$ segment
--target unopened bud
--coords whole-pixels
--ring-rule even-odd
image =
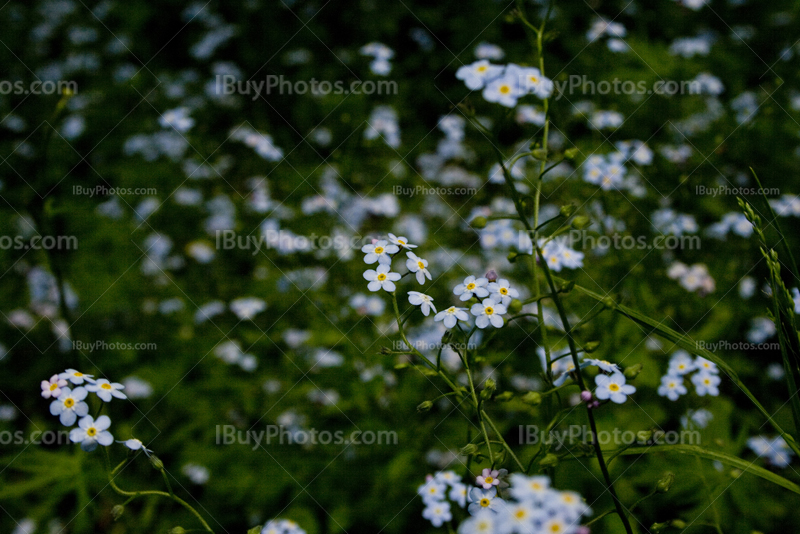
[[[576,284],[577,283],[573,280],[566,283],[561,287],[560,291],[565,294],[571,292],[574,288]]]
[[[149,459],[151,464],[154,469],[160,471],[164,469],[164,467],[163,463],[158,457],[153,454],[152,453],[149,457]]]
[[[559,457],[552,453],[549,453],[538,463],[542,466],[547,466],[555,467],[559,462]]]
[[[481,392],[481,399],[487,400],[491,398],[493,394],[496,389],[496,382],[490,378],[486,378],[484,389]]]
[[[674,473],[668,472],[657,482],[656,489],[657,493],[666,493],[670,488],[674,481],[675,477]]]
[[[593,353],[600,346],[600,342],[598,341],[589,341],[591,342],[587,342],[583,347],[583,350],[587,353]]]
[[[514,397],[514,393],[510,391],[505,391],[495,396],[495,400],[499,401],[500,402],[505,402],[509,401]]]
[[[670,526],[680,529],[685,529],[688,525],[683,521],[679,519],[675,519],[670,522]]]
[[[432,408],[433,404],[431,401],[427,400],[420,403],[417,407],[417,411],[421,413],[423,413],[427,412]]]
[[[572,222],[572,227],[579,230],[583,229],[591,225],[591,221],[589,217],[583,216],[576,216]]]
[[[538,392],[531,391],[522,396],[521,400],[527,404],[534,406],[541,404],[542,400],[542,395]]]
[[[507,308],[509,313],[513,314],[517,314],[518,313],[522,310],[523,305],[521,301],[517,299],[513,299]]]
[[[498,277],[497,273],[494,269],[490,269],[485,275],[485,278],[490,282],[496,282],[496,281]]]
[[[561,216],[567,217],[571,216],[575,211],[577,207],[573,204],[569,204],[561,206],[560,211],[559,210]]]
[[[483,229],[485,228],[487,224],[487,220],[485,217],[481,216],[477,216],[471,221],[470,226],[475,229]]]
[[[662,532],[671,525],[667,524],[669,523],[655,523],[650,527],[649,531],[654,534],[657,534]]]
[[[573,159],[578,155],[579,151],[578,147],[574,147],[568,149],[564,151],[564,158],[567,159]]]
[[[121,505],[117,505],[112,508],[111,513],[112,517],[116,522],[123,515],[125,508]]]
[[[636,364],[626,368],[625,369],[623,375],[628,379],[634,379],[640,374],[643,369],[643,365],[640,363]]]
[[[478,451],[478,447],[474,444],[468,444],[460,449],[460,454],[464,456],[470,456],[475,455]]]
[[[516,252],[510,252],[507,256],[508,261],[511,263],[515,263],[519,254]]]
[[[585,390],[580,393],[580,397],[583,402],[587,403],[591,401],[593,397],[591,392],[587,390]]]
[[[540,148],[538,148],[531,151],[533,158],[538,160],[543,161],[547,160],[548,154],[547,150]]]
[[[400,370],[408,368],[410,365],[409,363],[405,362],[404,363],[400,363],[395,365],[394,368],[396,370]]]

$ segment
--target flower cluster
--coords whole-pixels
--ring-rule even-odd
[[[757,454],[759,458],[764,457],[768,462],[776,467],[783,468],[787,467],[791,460],[793,453],[783,438],[779,436],[772,439],[767,438],[764,436],[757,436],[748,439],[747,444],[750,449]]]
[[[489,102],[496,103],[511,108],[516,106],[518,99],[532,93],[541,99],[549,98],[553,91],[554,85],[552,81],[544,76],[538,68],[532,67],[523,67],[511,63],[504,66],[491,64],[488,60],[482,59],[471,64],[460,67],[456,73],[456,78],[463,80],[469,90],[482,90],[483,98]]]
[[[370,71],[374,74],[384,76],[388,75],[392,69],[392,65],[390,61],[394,56],[394,51],[384,44],[377,42],[372,42],[360,48],[360,54],[374,58],[370,64]]]
[[[690,379],[694,385],[696,393],[700,396],[719,396],[719,391],[718,387],[721,381],[718,368],[713,362],[699,356],[693,360],[686,351],[678,350],[671,357],[667,373],[661,379],[661,384],[658,389],[658,394],[674,401],[688,392],[684,384],[684,377],[694,372]]]
[[[591,515],[591,510],[579,494],[569,491],[559,491],[550,487],[550,479],[545,476],[529,476],[514,474],[510,476],[510,484],[504,480],[508,471],[485,468],[476,479],[476,486],[467,487],[453,471],[443,471],[427,477],[426,482],[417,489],[426,507],[421,515],[436,527],[453,520],[453,503],[461,508],[467,508],[470,517],[465,518],[458,528],[459,534],[534,534],[538,533],[585,534],[589,530],[579,525],[581,517]]]
[[[104,403],[111,402],[113,398],[128,399],[121,390],[126,387],[119,383],[113,383],[105,379],[97,379],[74,369],[68,369],[62,373],[51,376],[49,380],[43,380],[40,385],[42,398],[53,399],[50,405],[50,413],[58,418],[63,426],[72,427],[77,421],[78,426],[70,431],[69,437],[72,442],[81,444],[81,448],[86,451],[93,451],[98,445],[109,446],[113,441],[113,436],[108,430],[111,422],[108,416],[103,415],[95,418],[89,415],[89,406],[86,400],[89,393],[93,393]],[[143,448],[139,440],[130,440],[125,444],[132,450]]]
[[[715,281],[711,276],[706,265],[702,264],[696,264],[689,266],[681,262],[675,262],[667,269],[667,275],[670,279],[677,280],[684,289],[691,292],[698,291],[702,294],[707,294],[713,292],[716,287]]]
[[[272,519],[265,524],[261,530],[261,534],[306,534],[306,532],[294,521],[282,519]]]

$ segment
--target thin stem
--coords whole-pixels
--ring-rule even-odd
[[[497,435],[499,440],[503,445],[506,450],[516,463],[520,469],[520,470],[524,471],[525,469],[523,465],[513,451],[501,434],[492,420],[485,411],[481,410],[481,413],[483,417],[489,424]]]

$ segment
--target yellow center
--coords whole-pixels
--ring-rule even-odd
[[[419,268],[421,269],[425,269],[425,264],[424,266],[423,262],[419,261],[420,262],[417,262]]]
[[[103,389],[107,390],[111,390],[112,389],[110,384],[106,383],[102,383],[100,387]]]
[[[503,94],[508,94],[511,92],[511,88],[507,85],[503,85],[498,88],[499,92]]]
[[[710,379],[705,379],[704,382],[705,385],[710,385]]]
[[[431,487],[433,488],[429,488],[431,489],[429,490],[431,494],[435,494],[437,490],[435,489],[437,488]]]
[[[538,491],[539,490],[543,489],[542,488],[541,484],[535,482],[531,484],[531,488]]]
[[[377,254],[381,254],[384,252],[384,248],[382,247],[375,247],[374,252]]]
[[[508,289],[503,287],[502,287],[499,289],[499,293],[502,295],[507,295],[508,293]]]
[[[610,385],[609,383],[608,389],[613,392],[616,392],[620,390],[620,386],[619,385],[615,383],[611,383]]]
[[[491,307],[486,307],[485,310],[486,315],[491,315],[494,313],[494,309]]]
[[[90,427],[86,432],[89,437],[93,437],[96,436],[97,432],[96,428],[92,427]]]
[[[520,509],[515,514],[516,518],[519,519],[523,519],[526,515],[526,514],[524,510]]]
[[[488,476],[490,477],[485,477],[485,483],[490,484],[492,484],[494,479],[492,478],[494,477]]]
[[[467,290],[471,290],[475,289],[476,286],[475,283],[470,283],[466,286]]]
[[[75,403],[74,399],[70,398],[65,399],[64,404],[65,407],[67,408],[71,408],[73,407]]]
[[[491,502],[490,499],[486,498],[482,498],[480,501],[481,508],[482,507],[487,507],[489,506]]]
[[[533,83],[538,83],[538,78],[535,76],[531,75],[530,77],[529,75],[529,80]]]
[[[53,391],[58,388],[58,384],[56,383],[54,383],[50,385],[50,391]]]
[[[405,240],[399,239],[397,240],[399,244],[404,245],[407,243],[404,241]]]
[[[561,529],[560,525],[556,524],[552,524],[550,528],[550,531],[554,533],[557,533],[561,531]]]
[[[76,372],[72,375],[76,377],[80,377],[84,376],[83,374],[79,372]]]
[[[481,72],[481,73],[486,71],[488,67],[484,65],[482,65],[477,68],[478,73],[479,72]]]
[[[379,281],[383,281],[386,280],[387,276],[385,275],[387,274],[381,273],[379,274],[378,274],[377,278]]]
[[[570,495],[564,495],[563,498],[564,502],[568,503],[572,503],[573,501],[573,497]]]

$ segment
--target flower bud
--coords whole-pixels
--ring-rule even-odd
[[[531,391],[522,396],[521,400],[527,404],[534,406],[541,404],[542,400],[542,395],[538,392]]]
[[[410,367],[410,364],[406,362],[402,363],[400,363],[395,365],[394,368],[396,370],[401,370]]]
[[[185,534],[186,530],[180,526],[172,528],[169,532],[169,534]]]
[[[498,277],[497,273],[494,269],[490,269],[485,275],[485,278],[490,282],[496,282],[496,281]]]
[[[565,159],[573,159],[578,155],[579,151],[578,147],[573,147],[566,150],[565,150],[563,154]]]
[[[499,401],[500,402],[505,402],[509,401],[514,397],[514,393],[510,391],[505,391],[495,396],[495,400]]]
[[[573,204],[568,204],[561,206],[559,213],[563,216],[565,217],[569,217],[575,212],[576,208],[577,207]]]
[[[478,451],[478,447],[474,444],[467,444],[467,445],[461,448],[460,450],[460,454],[464,456],[470,456],[475,455]]]
[[[591,221],[589,217],[583,216],[576,216],[572,222],[572,226],[574,229],[581,230],[591,225]]]
[[[485,228],[487,224],[487,220],[485,217],[481,216],[477,216],[471,221],[470,226],[475,229],[483,229]]]
[[[657,534],[662,532],[671,525],[667,524],[669,523],[654,523],[650,528],[650,532],[654,534]]]
[[[427,412],[432,408],[433,404],[431,401],[427,400],[420,403],[417,407],[417,411],[421,413],[423,413]]]
[[[643,366],[640,362],[630,367],[626,367],[623,374],[628,379],[634,379],[640,374],[643,369]]]
[[[112,517],[116,522],[123,515],[125,508],[121,505],[117,505],[112,508],[111,513]]]
[[[616,304],[614,300],[610,297],[604,297],[601,302],[607,308],[614,309],[616,308]]]
[[[522,309],[523,305],[521,301],[517,299],[513,299],[509,305],[507,309],[509,313],[514,314],[515,314],[519,313]]]
[[[496,382],[491,378],[486,378],[484,389],[481,392],[481,397],[483,400],[487,400],[491,398],[496,389]]]
[[[548,151],[542,148],[536,148],[531,151],[533,158],[542,161],[546,161],[548,156]]]
[[[591,341],[586,343],[583,347],[584,352],[589,353],[593,353],[599,347],[600,343],[600,341]]]
[[[685,529],[688,525],[683,521],[679,519],[675,519],[670,522],[670,526],[680,529]]]
[[[573,280],[566,283],[561,287],[560,292],[567,294],[573,290],[576,284],[577,283]]]
[[[538,464],[545,467],[555,467],[559,462],[559,457],[552,453],[548,453]]]
[[[666,493],[670,488],[674,481],[675,476],[672,472],[668,472],[657,482],[656,489],[657,493]]]
[[[154,469],[160,471],[164,469],[164,467],[163,463],[158,457],[153,454],[149,455],[149,460],[151,464]]]
[[[580,397],[583,402],[587,403],[591,401],[593,397],[591,392],[587,390],[585,390],[580,393]]]
[[[515,263],[519,255],[517,252],[513,252],[512,250],[507,256],[508,261],[511,263]]]

